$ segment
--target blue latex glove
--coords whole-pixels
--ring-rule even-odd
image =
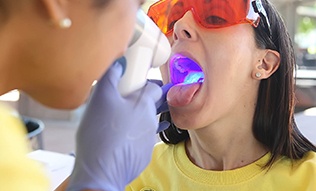
[[[160,86],[161,86],[163,93],[162,97],[156,103],[157,110],[157,114],[158,114],[169,111],[168,103],[167,102],[166,97],[167,93],[169,90],[174,84],[170,83],[163,85],[163,82],[160,80],[148,80],[151,82],[155,83]],[[166,129],[170,126],[170,122],[166,121],[163,121],[159,123],[159,128],[158,126],[157,133],[158,133],[165,130]]]
[[[156,102],[157,112],[157,114],[161,114],[160,113],[169,111],[169,110],[166,98],[167,93],[169,90],[174,84],[170,83],[163,85],[163,82],[160,80],[148,80],[151,82],[155,83],[161,87],[163,92],[163,94],[161,98],[161,99]]]
[[[126,185],[139,175],[148,164],[151,158],[153,147],[157,140],[156,133],[158,126],[158,120],[156,114],[157,107],[156,102],[165,102],[160,100],[162,93],[161,88],[154,83],[148,82],[145,87],[123,98],[117,90],[118,83],[122,72],[122,66],[115,63],[97,84],[79,127],[77,134],[77,138],[76,159],[74,169],[69,182],[68,190],[74,191],[81,190],[86,188],[98,190],[117,191],[123,191]]]

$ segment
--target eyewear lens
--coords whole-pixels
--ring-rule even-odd
[[[260,13],[258,14],[258,10],[264,10],[262,6],[261,0],[202,0],[161,0],[153,4],[149,9],[148,14],[158,26],[164,34],[168,35],[173,31],[173,27],[176,22],[183,17],[186,12],[191,11],[197,23],[198,23],[203,27],[211,29],[216,28],[220,28],[243,23],[250,23],[256,28],[260,20]],[[260,9],[256,9],[255,5],[261,5]]]

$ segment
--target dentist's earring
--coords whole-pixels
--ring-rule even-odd
[[[258,78],[260,78],[262,74],[259,72],[258,72],[254,75]]]
[[[59,27],[62,29],[66,29],[71,27],[72,23],[73,22],[69,19],[71,18],[64,18],[60,20],[59,23]]]

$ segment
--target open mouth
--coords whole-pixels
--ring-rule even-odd
[[[170,74],[171,82],[174,84],[183,84],[202,83],[204,80],[204,74],[201,68],[196,62],[191,59],[180,54],[176,54],[171,57],[170,62]]]

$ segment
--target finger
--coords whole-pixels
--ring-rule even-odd
[[[144,88],[144,94],[146,94],[146,95],[151,97],[154,101],[155,102],[157,102],[160,98],[161,100],[162,93],[162,89],[156,84],[151,82],[147,82],[147,83]]]
[[[166,95],[169,90],[174,84],[170,83],[167,84],[166,83],[163,87],[162,85],[163,95],[164,96],[166,97]]]
[[[103,104],[101,105],[108,104],[112,104],[118,101],[118,100],[121,96],[119,92],[117,87],[122,73],[122,66],[118,63],[114,63],[102,77],[95,86],[93,90],[93,93],[91,97],[90,102],[97,104]]]
[[[159,133],[167,129],[170,125],[171,124],[167,121],[164,121],[160,122],[156,133]]]
[[[162,112],[167,111],[169,110],[168,105],[166,99],[167,94],[169,90],[174,84],[170,83],[167,84],[163,86],[162,87],[163,94],[162,95],[160,99],[156,102],[157,114],[161,113]]]
[[[156,114],[158,114],[169,111],[169,107],[167,101],[163,102],[164,103],[159,102],[160,101],[162,100],[158,100],[158,102],[157,101],[156,103],[156,107],[157,109]]]
[[[163,82],[161,80],[153,79],[149,79],[148,81],[156,84],[160,86],[160,87],[163,86]]]
[[[98,82],[99,86],[106,86],[110,85],[114,87],[117,87],[120,79],[121,79],[122,74],[123,70],[123,65],[117,60],[108,70],[102,77]]]

